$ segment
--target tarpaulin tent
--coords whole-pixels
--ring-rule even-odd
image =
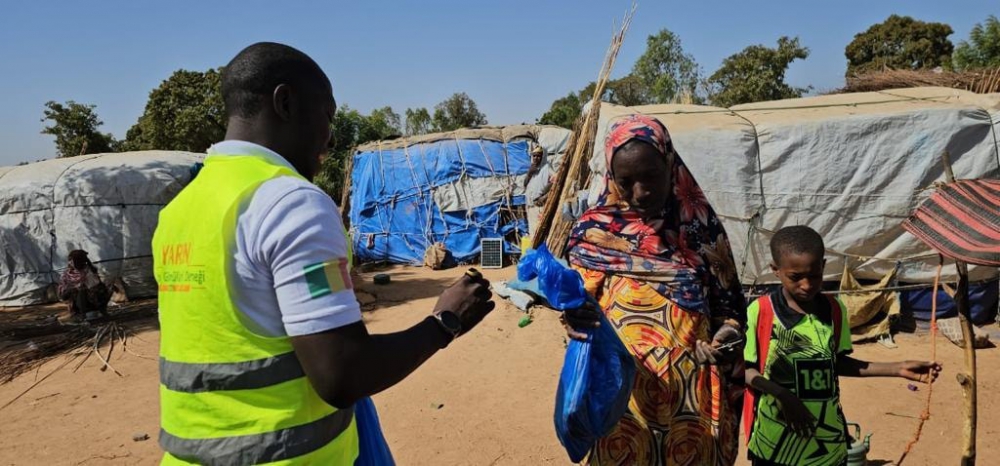
[[[129,298],[156,296],[156,286],[152,271],[151,239],[157,223],[159,211],[191,180],[204,155],[183,152],[147,151],[126,153],[89,155],[51,160],[13,167],[0,167],[0,250],[3,256],[0,262],[0,305],[9,306],[39,304],[55,300],[54,286],[65,268],[69,251],[76,249],[86,250],[107,284],[118,283]]]
[[[474,261],[480,251],[480,240],[484,238],[504,238],[508,252],[518,251],[517,241],[528,232],[525,181],[530,165],[530,150],[535,145],[540,145],[551,159],[559,158],[564,149],[570,131],[557,127],[530,125],[468,129],[372,143],[359,147],[353,157],[349,206],[350,231],[355,257],[365,262],[421,263],[428,247],[440,241],[458,262]]]
[[[579,196],[593,205],[604,188],[605,157],[603,142],[615,120],[630,113],[643,113],[657,118],[667,126],[676,147],[718,213],[729,235],[740,279],[747,286],[776,284],[777,280],[770,269],[769,240],[775,231],[789,225],[808,225],[823,235],[828,249],[825,281],[857,284],[858,290],[849,290],[842,298],[859,302],[850,316],[871,334],[887,332],[888,326],[871,324],[909,305],[912,312],[924,305],[905,294],[931,285],[935,275],[938,253],[902,228],[901,222],[928,197],[936,182],[944,181],[942,154],[947,152],[959,179],[997,179],[1000,173],[1000,94],[976,94],[961,90],[931,87],[821,96],[741,105],[730,108],[689,105],[659,105],[628,107],[602,103],[594,150],[588,165],[592,173],[587,192]],[[997,269],[972,265],[969,272],[974,286],[997,287]],[[978,304],[995,310],[996,299]],[[861,287],[861,283],[890,285]],[[985,301],[997,293],[983,293]],[[561,199],[564,205],[577,199]],[[863,308],[865,316],[853,315]]]
[[[669,130],[675,146],[719,214],[730,237],[741,280],[747,285],[777,282],[770,269],[769,240],[774,231],[785,226],[801,224],[814,228],[823,236],[829,249],[826,280],[838,281],[846,267],[857,279],[878,281],[898,267],[896,280],[911,283],[932,283],[938,254],[902,228],[901,222],[928,197],[935,182],[943,181],[942,152],[948,152],[958,179],[997,179],[1000,174],[1000,94],[978,94],[947,88],[914,88],[868,93],[830,95],[742,105],[730,108],[684,105],[662,105],[631,107],[602,104],[596,144],[590,166],[593,172],[589,197],[592,204],[601,191],[605,162],[603,141],[615,119],[630,113],[644,113],[658,118]],[[973,266],[970,271],[973,281],[995,279],[997,269]]]

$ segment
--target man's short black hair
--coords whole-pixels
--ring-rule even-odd
[[[818,259],[822,259],[825,254],[825,246],[822,237],[814,230],[806,226],[793,226],[783,228],[776,232],[770,241],[770,248],[774,265],[779,265],[782,257],[788,254],[809,254]]]
[[[268,42],[261,42],[249,46],[238,53],[222,71],[222,92],[227,118],[235,117],[250,118],[257,114],[278,85],[289,84],[306,88],[318,92],[329,86],[329,81],[322,69],[306,54],[290,46]]]

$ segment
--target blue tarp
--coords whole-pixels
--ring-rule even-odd
[[[527,221],[517,207],[526,205],[524,195],[500,196],[483,205],[473,206],[468,210],[442,212],[434,200],[433,192],[436,188],[462,181],[491,177],[508,177],[526,174],[530,164],[528,141],[501,142],[481,139],[459,140],[452,139],[418,144],[399,149],[362,151],[354,155],[350,204],[350,231],[355,257],[364,262],[422,263],[425,251],[433,243],[442,242],[458,262],[472,262],[479,256],[482,238],[505,238],[507,252],[520,251],[515,241],[528,231]]]
[[[985,283],[970,284],[969,295],[970,313],[974,324],[981,325],[992,322],[996,314],[998,299],[998,281],[990,281]],[[904,291],[900,292],[900,301],[902,305],[902,311],[911,313],[916,319],[926,321],[930,320],[932,305],[932,286],[922,289]],[[943,288],[938,290],[937,309],[937,319],[955,317],[957,313],[955,302]]]

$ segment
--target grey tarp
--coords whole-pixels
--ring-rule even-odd
[[[151,239],[157,223],[159,211],[192,179],[196,163],[201,162],[205,155],[181,152],[147,151],[126,153],[89,155],[51,160],[15,167],[0,167],[0,305],[9,306],[37,304],[50,301],[54,298],[53,288],[66,265],[68,252],[74,249],[86,249],[107,284],[119,282],[129,298],[155,296],[156,288],[152,272]]]
[[[834,280],[842,274],[845,259],[856,278],[880,280],[899,263],[898,280],[925,283],[932,281],[937,258],[930,249],[901,228],[901,223],[931,192],[926,189],[943,180],[942,153],[948,152],[958,178],[997,178],[1000,171],[998,144],[1000,129],[1000,94],[982,95],[947,88],[916,88],[870,93],[832,95],[743,105],[729,109],[686,105],[624,107],[603,103],[595,149],[590,165],[593,171],[589,200],[593,203],[602,189],[605,162],[603,142],[614,119],[635,112],[656,116],[667,126],[677,148],[722,219],[729,235],[743,284],[775,282],[769,268],[768,244],[771,233],[784,226],[802,224],[813,227],[825,238],[828,249],[827,279]],[[973,281],[997,276],[995,269],[972,268]]]

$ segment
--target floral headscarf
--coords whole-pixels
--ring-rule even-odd
[[[687,311],[718,317],[733,317],[742,323],[746,304],[738,278],[728,239],[724,229],[700,187],[674,149],[668,131],[659,121],[644,115],[631,115],[615,123],[605,142],[607,169],[605,180],[607,188],[595,207],[584,213],[572,231],[568,246],[569,262],[584,268],[646,281],[662,295]],[[629,206],[612,174],[612,161],[618,149],[634,139],[651,145],[661,153],[670,167],[672,192],[662,217],[647,221]]]

